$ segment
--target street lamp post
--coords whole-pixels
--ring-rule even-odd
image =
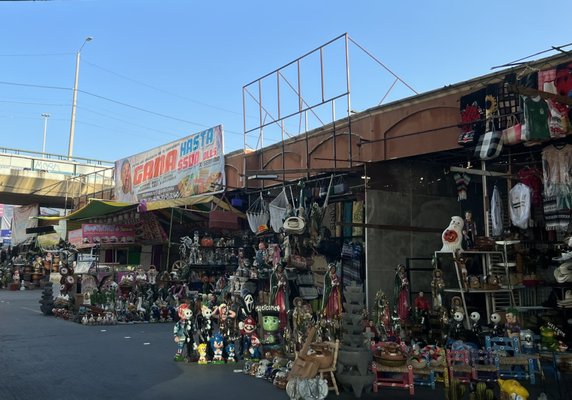
[[[48,113],[42,113],[41,115],[44,119],[44,123],[43,140],[42,153],[45,154],[46,142],[46,136],[48,119],[50,116],[50,114]]]
[[[76,54],[76,61],[75,78],[73,92],[72,110],[70,126],[70,134],[68,152],[68,159],[71,160],[73,153],[74,138],[75,128],[75,119],[77,100],[77,95],[79,72],[81,51],[85,44],[93,39],[92,37],[87,37],[84,41],[82,45]]]

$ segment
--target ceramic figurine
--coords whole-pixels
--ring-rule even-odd
[[[482,332],[482,328],[480,324],[480,319],[481,317],[479,312],[474,311],[470,314],[470,318],[472,322],[471,329],[471,330],[474,334],[478,335]]]
[[[505,324],[506,336],[511,337],[520,337],[520,327],[518,321],[518,309],[512,308],[508,308],[505,317],[506,322]]]
[[[206,364],[208,363],[207,354],[207,345],[206,343],[202,343],[198,345],[197,349],[199,356],[198,364]]]
[[[453,322],[451,325],[449,335],[450,338],[455,340],[459,340],[463,338],[465,331],[465,329],[463,325],[464,314],[458,311],[453,314]]]
[[[234,343],[229,343],[226,347],[227,359],[227,363],[234,363],[236,362],[235,347]]]
[[[270,304],[279,306],[280,327],[283,329],[287,326],[288,321],[289,301],[289,286],[287,277],[284,268],[285,268],[283,264],[278,264],[274,270],[270,277]]]
[[[477,231],[476,224],[472,217],[472,212],[468,209],[465,213],[464,225],[462,230],[464,243],[464,247],[467,249],[473,249],[475,246],[475,238],[477,235]]]
[[[242,350],[243,354],[249,354],[248,352],[251,342],[251,336],[255,335],[256,329],[256,321],[249,315],[245,320],[239,323],[240,332],[242,336]]]
[[[517,381],[513,379],[507,380],[498,379],[498,383],[500,388],[501,394],[504,394],[503,398],[518,400],[527,400],[529,396],[529,392]]]
[[[491,332],[493,336],[498,337],[504,337],[505,335],[505,329],[502,323],[502,319],[501,315],[497,313],[493,313],[490,317],[491,323]]]
[[[535,348],[533,339],[534,335],[534,334],[531,330],[527,329],[524,329],[519,332],[522,353],[529,354],[531,354],[535,352]]]
[[[231,335],[231,330],[233,322],[231,321],[236,317],[236,313],[228,307],[226,303],[222,303],[217,307],[216,307],[212,315],[214,317],[218,319],[219,329],[220,332],[224,337],[229,338]]]
[[[443,246],[441,250],[443,252],[450,252],[454,253],[458,249],[462,249],[462,242],[463,236],[462,234],[464,223],[462,218],[458,216],[453,216],[449,225],[442,233],[442,240]]]
[[[207,306],[203,304],[201,308],[201,312],[197,319],[200,338],[202,342],[208,342],[212,335],[212,321],[211,323],[212,310]]]
[[[215,333],[210,340],[211,349],[213,353],[212,364],[220,364],[224,363],[223,355],[224,341],[222,335],[219,333]]]
[[[251,341],[249,350],[250,356],[252,360],[259,360],[262,356],[262,354],[260,348],[261,344],[259,339],[258,338],[254,333],[251,337]]]
[[[328,319],[339,318],[342,312],[341,297],[340,284],[340,280],[337,274],[336,263],[330,263],[328,266],[328,270],[324,276],[324,291],[322,301],[322,314]]]
[[[173,331],[175,344],[177,342],[177,351],[175,357],[174,356],[175,361],[181,361],[185,360],[183,353],[183,349],[186,345],[186,358],[189,362],[191,355],[191,351],[196,349],[196,345],[194,341],[193,335],[192,318],[193,314],[188,304],[181,304],[177,309],[180,320],[175,325]]]
[[[409,311],[410,307],[409,302],[409,283],[407,278],[406,269],[404,265],[401,264],[397,267],[394,279],[394,287],[393,300],[395,309],[399,318],[402,322],[407,320],[409,316]]]
[[[279,330],[280,326],[280,320],[278,316],[274,315],[264,315],[262,318],[262,325],[264,333],[264,336],[263,340],[264,344],[270,344],[268,345],[276,344],[278,341],[276,334]]]
[[[433,310],[437,311],[443,307],[443,297],[445,285],[442,275],[442,270],[436,267],[433,271],[433,278],[431,282],[432,298]]]

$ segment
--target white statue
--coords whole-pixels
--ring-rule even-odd
[[[462,234],[464,223],[463,219],[459,216],[453,216],[449,225],[442,233],[442,238],[443,246],[441,250],[443,252],[454,252],[459,249],[462,250],[462,242],[463,236]]]

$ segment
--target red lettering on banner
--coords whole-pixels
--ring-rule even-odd
[[[160,155],[155,158],[135,167],[134,172],[134,178],[133,185],[139,185],[151,179],[156,178],[177,168],[177,157],[178,153],[177,148],[169,152],[165,155]]]

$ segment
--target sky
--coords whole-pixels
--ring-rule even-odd
[[[216,125],[223,124],[225,153],[243,149],[245,144],[255,149],[345,116],[348,109],[358,111],[498,71],[491,68],[572,42],[572,36],[566,16],[572,15],[572,2],[540,3],[533,1],[395,1],[236,1],[144,0],[55,0],[51,1],[0,1],[0,147],[42,152],[45,118],[41,114],[47,114],[46,153],[67,155],[77,52],[81,49],[73,155],[84,158],[113,161],[157,147]],[[277,118],[277,80],[280,84],[280,110],[283,116],[296,112],[299,103],[295,90],[299,86],[306,106],[319,105],[323,87],[326,99],[341,96],[302,118],[297,115],[284,120],[284,135],[280,124],[269,125],[261,142],[257,126]],[[301,60],[300,86],[295,64],[282,70],[278,80],[275,73],[258,84],[244,86],[347,33],[348,38],[350,97],[347,93],[344,37],[322,48],[324,79],[320,72],[319,51]],[[557,54],[552,51],[530,58],[531,60]],[[394,85],[394,73],[401,79]],[[94,40],[83,44],[88,36]]]

